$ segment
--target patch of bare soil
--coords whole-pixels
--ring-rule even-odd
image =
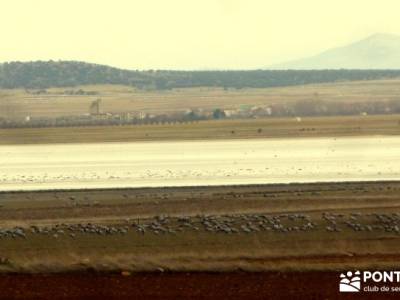
[[[259,299],[385,299],[394,299],[399,296],[395,293],[339,293],[338,285],[340,272],[279,272],[249,273],[239,272],[237,273],[144,273],[125,276],[118,274],[77,273],[73,274],[25,275],[10,275],[0,276],[0,299],[40,299],[44,300],[65,299],[80,299],[84,300],[99,299],[139,299],[143,300],[150,299],[168,300],[173,299]]]

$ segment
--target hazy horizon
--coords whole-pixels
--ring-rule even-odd
[[[98,2],[93,1],[61,0],[57,1],[43,0],[32,1],[24,0],[16,0],[3,5],[5,13],[0,21],[1,31],[3,39],[0,61],[73,60],[107,65],[127,69],[160,69],[183,70],[232,69],[257,69],[284,62],[317,54],[328,49],[345,45],[378,33],[400,34],[400,26],[397,13],[400,3],[390,0],[384,0],[378,3],[366,3],[362,1],[348,1],[340,0],[330,4],[315,0],[309,0],[298,2],[286,0],[277,2],[257,0],[244,1],[240,0],[205,0],[200,2],[178,0],[162,1],[158,0],[136,1],[119,0]]]

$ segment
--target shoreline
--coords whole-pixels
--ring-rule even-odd
[[[389,180],[367,180],[363,181],[357,180],[351,181],[326,181],[304,182],[276,183],[235,184],[217,185],[203,185],[173,186],[154,186],[132,187],[101,188],[80,188],[52,189],[30,190],[0,190],[0,195],[5,194],[41,193],[50,193],[87,192],[115,192],[138,191],[146,191],[150,192],[155,191],[163,191],[186,190],[190,191],[196,189],[210,189],[208,188],[223,189],[248,188],[269,188],[292,187],[312,186],[331,185],[344,185],[363,184],[367,185],[372,184],[395,184],[400,183],[400,180]]]

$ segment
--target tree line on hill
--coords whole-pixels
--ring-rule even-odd
[[[345,81],[389,79],[400,77],[400,70],[259,70],[237,71],[185,71],[151,70],[144,71],[132,70],[124,70],[107,66],[74,61],[37,61],[33,62],[13,62],[0,64],[0,88],[12,89],[16,88],[35,89],[44,89],[52,87],[71,87],[80,85],[101,84],[120,84],[134,86],[141,89],[154,90],[166,90],[175,88],[198,87],[250,88],[262,88]]]

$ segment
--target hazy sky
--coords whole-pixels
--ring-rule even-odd
[[[3,0],[0,4],[1,13],[0,26],[1,45],[0,52],[0,62],[20,60],[78,60],[98,63],[132,69],[206,69],[261,68],[272,64],[315,54],[332,47],[340,46],[378,32],[400,34],[400,0],[333,0],[329,1],[317,0],[263,0]]]

